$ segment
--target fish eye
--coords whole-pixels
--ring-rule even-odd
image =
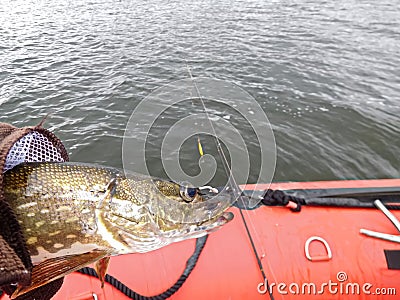
[[[196,188],[189,187],[185,186],[180,186],[180,195],[182,199],[186,202],[192,202],[196,197],[198,192]]]

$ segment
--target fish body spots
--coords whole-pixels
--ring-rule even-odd
[[[61,230],[59,230],[55,231],[47,234],[50,236],[54,236],[57,235],[61,233]]]
[[[58,212],[71,211],[71,207],[69,206],[64,205],[60,206],[56,208],[56,212]]]
[[[86,208],[82,210],[81,213],[84,214],[91,213],[91,210],[88,208]]]
[[[20,205],[16,207],[16,209],[21,210],[25,210],[32,207],[37,206],[37,202],[27,202],[29,203],[25,203]]]
[[[29,245],[31,245],[37,243],[38,240],[37,237],[31,237],[25,242]]]
[[[44,225],[45,223],[45,221],[40,221],[36,223],[35,224],[37,228],[38,228]]]
[[[65,223],[71,223],[79,221],[79,218],[76,216],[69,218],[65,220]]]
[[[81,254],[86,253],[92,251],[96,249],[101,249],[102,246],[95,244],[83,244],[79,242],[75,242],[71,245],[67,245],[60,243],[55,243],[50,240],[46,241],[47,245],[43,245],[35,247],[35,254],[31,255],[32,263],[35,265],[44,261],[44,260],[59,257],[70,255]],[[47,249],[43,248],[46,247]]]

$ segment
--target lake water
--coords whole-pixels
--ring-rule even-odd
[[[400,6],[398,0],[278,1],[245,0],[197,1],[113,1],[91,0],[68,1],[62,0],[34,1],[30,0],[12,1],[0,0],[0,120],[20,126],[37,124],[48,112],[53,113],[45,124],[63,140],[70,154],[71,160],[100,163],[117,167],[122,167],[121,151],[124,133],[128,120],[137,104],[154,91],[168,83],[188,78],[187,64],[195,77],[213,78],[232,83],[248,92],[267,114],[275,136],[277,153],[274,181],[296,181],[400,177]],[[185,103],[166,113],[168,122],[159,121],[149,133],[146,157],[152,175],[165,176],[159,156],[159,142],[172,122],[197,111],[191,104]],[[245,122],[241,125],[233,111],[209,102],[206,107],[217,116],[235,124],[244,138],[250,154],[251,167],[250,182],[255,181],[261,155],[250,126]],[[185,143],[180,156],[184,170],[196,173],[198,169],[198,154],[196,140],[193,136]],[[214,153],[211,141],[205,137],[203,143],[206,152]],[[220,166],[215,180],[224,173]]]

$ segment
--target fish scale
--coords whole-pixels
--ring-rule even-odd
[[[92,244],[102,247],[111,246],[104,243],[103,239],[96,234],[88,235],[85,229],[94,225],[94,212],[99,196],[107,188],[107,183],[116,174],[105,168],[91,168],[83,166],[55,164],[26,164],[6,173],[4,178],[5,196],[14,210],[21,225],[34,263],[50,257],[51,255],[39,257],[39,249],[51,253],[56,253],[62,250],[71,248],[74,243]],[[71,250],[70,254],[76,253]],[[97,186],[97,191],[93,188]]]
[[[81,163],[26,163],[15,167],[4,174],[4,190],[6,199],[12,207],[22,228],[34,264],[38,264],[47,259],[77,254],[95,250],[103,250],[112,255],[139,252],[148,252],[173,242],[206,234],[207,230],[216,228],[226,223],[232,217],[222,213],[227,208],[214,206],[217,210],[213,211],[206,206],[198,206],[207,200],[198,193],[191,203],[186,203],[180,196],[180,185],[175,183],[138,175],[132,175],[128,179],[120,169]],[[190,223],[190,215],[196,216],[196,211],[210,217],[202,222],[195,219]],[[231,196],[226,194],[228,204]]]
[[[61,277],[90,263],[100,260],[104,263],[105,256],[151,251],[175,242],[204,235],[229,222],[233,218],[233,214],[225,211],[233,201],[230,193],[223,191],[216,195],[196,192],[192,199],[182,198],[181,190],[186,188],[176,183],[135,174],[125,175],[123,171],[109,167],[80,163],[44,163],[23,163],[4,173],[4,193],[6,199],[14,211],[21,226],[34,266],[32,286],[26,289],[18,289],[18,295]]]

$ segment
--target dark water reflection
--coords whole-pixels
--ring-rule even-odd
[[[267,113],[276,137],[277,149],[277,166],[274,180],[308,180],[399,177],[400,119],[400,9],[396,0],[372,1],[259,1],[171,1],[99,1],[54,1],[2,1],[0,8],[0,120],[22,126],[38,122],[48,111],[54,114],[46,124],[61,137],[70,151],[72,160],[95,162],[120,167],[122,139],[127,121],[135,105],[150,93],[164,84],[187,77],[186,60],[196,76],[218,78],[237,84],[253,96]],[[161,133],[155,128],[151,133],[149,144],[149,165],[154,175],[163,176],[157,156],[159,151],[156,142]],[[257,173],[259,153],[251,128],[244,123],[240,127],[251,155],[253,173]],[[188,142],[180,157],[186,169],[197,170],[196,144],[191,150]],[[212,108],[223,117],[234,113],[217,106]],[[181,107],[182,114],[190,112],[191,105]],[[254,181],[257,174],[252,174],[249,181]]]

